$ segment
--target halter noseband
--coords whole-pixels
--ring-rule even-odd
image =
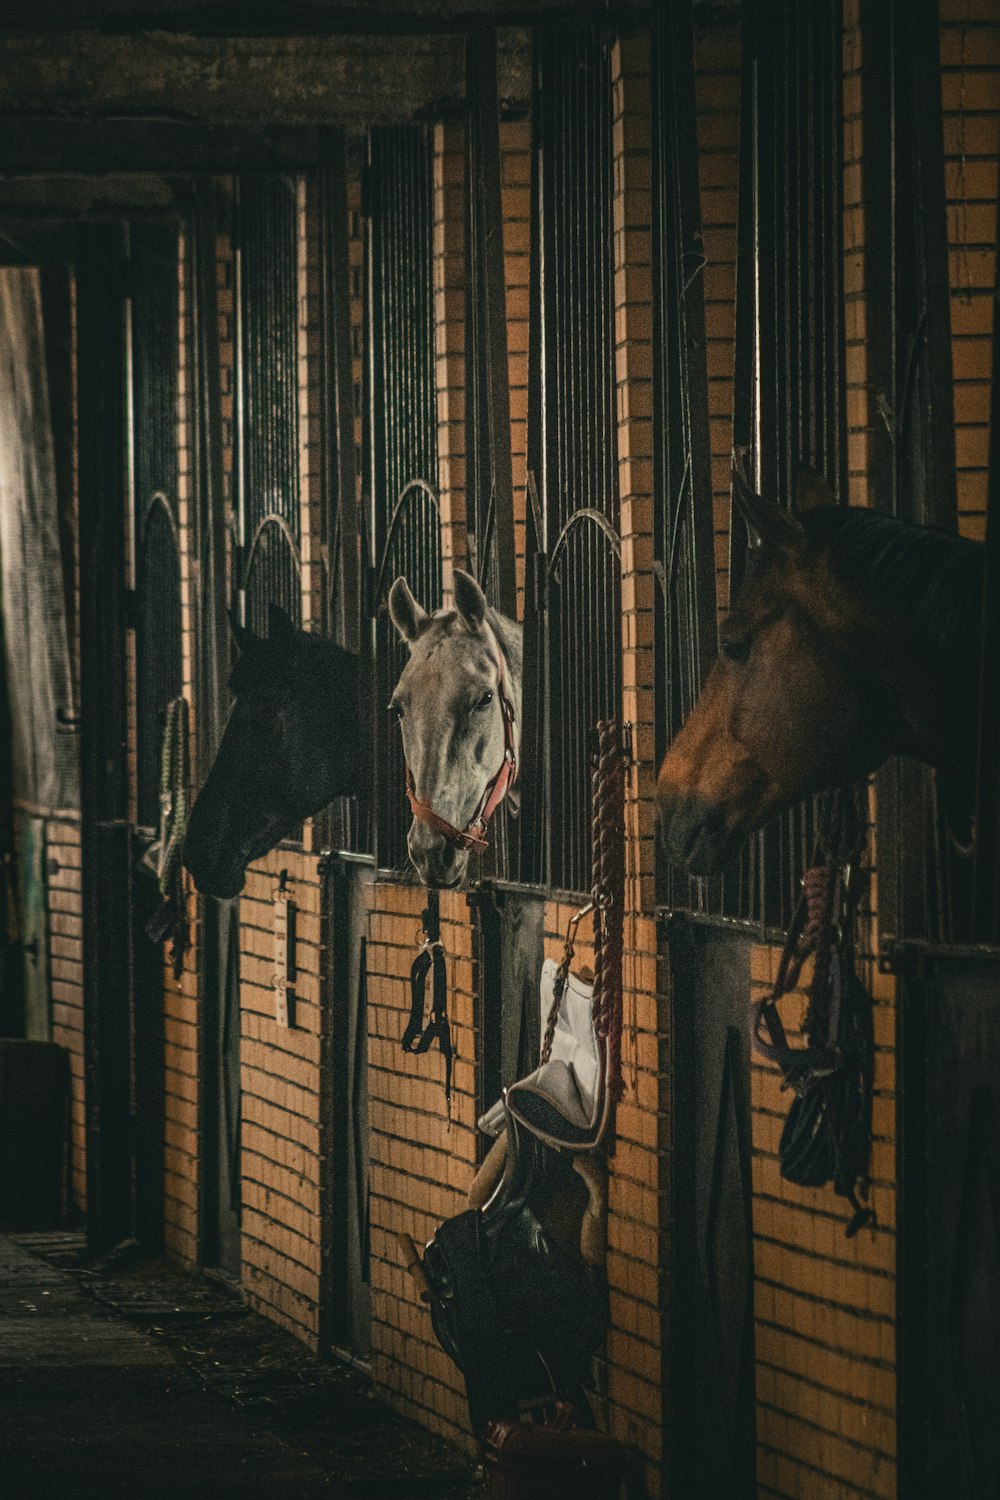
[[[435,812],[431,806],[418,800],[413,775],[408,763],[406,767],[407,796],[413,816],[454,846],[467,851],[483,852],[488,848],[487,828],[490,820],[516,779],[518,770],[514,728],[515,714],[508,687],[505,656],[491,627],[495,648],[495,661],[498,672],[498,696],[504,727],[504,758],[494,777],[489,781],[469,822],[464,829],[459,829]]]

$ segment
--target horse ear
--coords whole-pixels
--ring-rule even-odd
[[[747,448],[733,449],[733,503],[746,524],[749,548],[757,549],[767,545],[776,546],[802,538],[802,528],[792,515],[774,502],[766,500],[754,491],[747,476]]]
[[[794,504],[796,512],[804,513],[817,508],[836,506],[837,502],[836,496],[824,476],[808,465],[801,464],[796,467]]]
[[[291,642],[297,634],[296,627],[285,610],[275,603],[271,602],[268,607],[268,638],[273,641]]]
[[[258,638],[251,629],[241,624],[234,609],[228,613],[228,620],[232,639],[239,652],[244,652],[258,642]]]
[[[463,570],[455,568],[453,576],[453,590],[456,609],[471,629],[475,630],[480,628],[485,618],[487,609],[487,600],[481,588],[474,578]]]
[[[419,604],[414,597],[405,578],[397,577],[389,592],[388,601],[390,615],[401,637],[408,642],[415,641],[426,627],[429,617],[427,613]]]

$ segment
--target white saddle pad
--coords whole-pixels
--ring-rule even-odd
[[[579,1127],[587,1126],[595,1116],[599,1078],[599,1062],[592,1022],[593,985],[570,973],[562,997],[549,1060],[518,1082],[528,1085],[549,1098],[560,1114]],[[543,965],[540,986],[540,1013],[541,1035],[544,1039],[552,1004],[558,965],[547,959]],[[498,1136],[504,1127],[503,1101],[498,1102],[479,1119],[479,1127],[490,1136]]]

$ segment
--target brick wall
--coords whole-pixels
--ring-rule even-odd
[[[242,1246],[242,1285],[250,1305],[317,1347],[320,1312],[320,964],[320,887],[313,856],[283,847],[250,867],[240,907]],[[296,905],[296,971],[292,1025],[282,1025],[276,1017],[274,938],[275,902],[284,871],[287,896]]]
[[[83,929],[80,872],[80,826],[78,814],[67,814],[46,822],[48,937],[52,1015],[52,1039],[68,1051],[71,1071],[71,1152],[70,1179],[72,1206],[79,1213],[86,1208],[86,1137],[83,1011]]]
[[[720,610],[728,604],[729,526],[734,385],[736,264],[739,163],[740,65],[740,14],[715,8],[711,18],[696,28],[695,43],[697,134],[705,268],[703,273],[715,529],[717,591]]]
[[[960,529],[965,536],[983,538],[986,506],[993,311],[997,232],[998,154],[1000,150],[1000,7],[995,0],[941,0],[941,48],[953,362]]]
[[[623,717],[632,724],[633,758],[626,785],[626,864],[623,1070],[627,1087],[617,1113],[617,1148],[612,1156],[609,1185],[608,1270],[613,1319],[608,1338],[608,1391],[612,1430],[645,1458],[648,1493],[660,1494],[660,1212],[657,1192],[660,1091],[658,1072],[655,954],[654,651],[652,360],[653,352],[650,118],[650,54],[647,36],[619,40],[612,52],[614,181],[614,294],[615,300],[618,475],[622,553]],[[566,913],[560,912],[557,932],[564,933]]]
[[[195,895],[186,887],[187,918],[193,938],[178,979],[164,952],[163,993],[165,1066],[164,1091],[164,1245],[181,1262],[191,1265],[197,1260],[199,1159],[198,1112],[198,968]],[[191,729],[190,764],[196,764],[195,745],[193,573],[197,565],[193,523],[193,465],[192,275],[190,238],[181,230],[178,241],[179,297],[179,364],[176,413],[178,465],[177,519],[180,556],[182,688],[189,704]]]
[[[467,568],[466,500],[465,317],[464,190],[464,130],[456,125],[438,124],[434,129],[433,154],[433,271],[437,410],[438,496],[440,511],[444,596],[450,595],[453,567]]]
[[[430,1238],[441,1221],[462,1211],[476,1163],[476,1037],[473,1023],[475,986],[471,930],[465,896],[447,891],[441,895],[441,935],[447,955],[449,1009],[454,1055],[450,1116],[445,1104],[443,1059],[436,1047],[421,1055],[403,1055],[399,1044],[409,1016],[409,972],[416,950],[415,938],[427,893],[420,888],[379,882],[373,888],[368,940],[369,1091],[371,1203],[372,1368],[375,1379],[403,1411],[461,1444],[469,1445],[464,1390],[458,1372],[437,1344],[426,1308],[419,1301],[403,1265],[395,1234],[408,1232],[419,1245]]]
[[[528,357],[530,277],[531,171],[531,129],[529,120],[502,121],[500,127],[502,209],[507,323],[508,358],[518,618],[524,617],[525,525],[527,501]]]

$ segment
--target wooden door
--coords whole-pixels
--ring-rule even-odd
[[[1000,1368],[1000,952],[988,959],[925,959],[918,970],[903,973],[901,985],[902,1077],[900,1116],[900,1322],[897,1366],[900,1380],[900,1492],[941,1500],[993,1500],[1000,1492],[1000,1430],[996,1421]]]
[[[331,884],[333,961],[331,1007],[333,1145],[332,1226],[333,1292],[331,1334],[334,1345],[358,1359],[366,1361],[371,1354],[371,1324],[368,1095],[367,934],[374,870],[371,858],[342,856],[335,862]]]
[[[753,1264],[749,1035],[749,943],[746,938],[679,919],[670,925],[672,1127],[671,1280],[668,1311],[672,1342],[667,1421],[675,1493],[707,1499],[750,1500],[756,1495]]]
[[[51,1039],[51,1007],[49,984],[45,858],[45,823],[43,819],[25,815],[20,818],[20,842],[18,864],[20,883],[21,935],[23,954],[24,1035],[30,1040],[47,1041]]]

